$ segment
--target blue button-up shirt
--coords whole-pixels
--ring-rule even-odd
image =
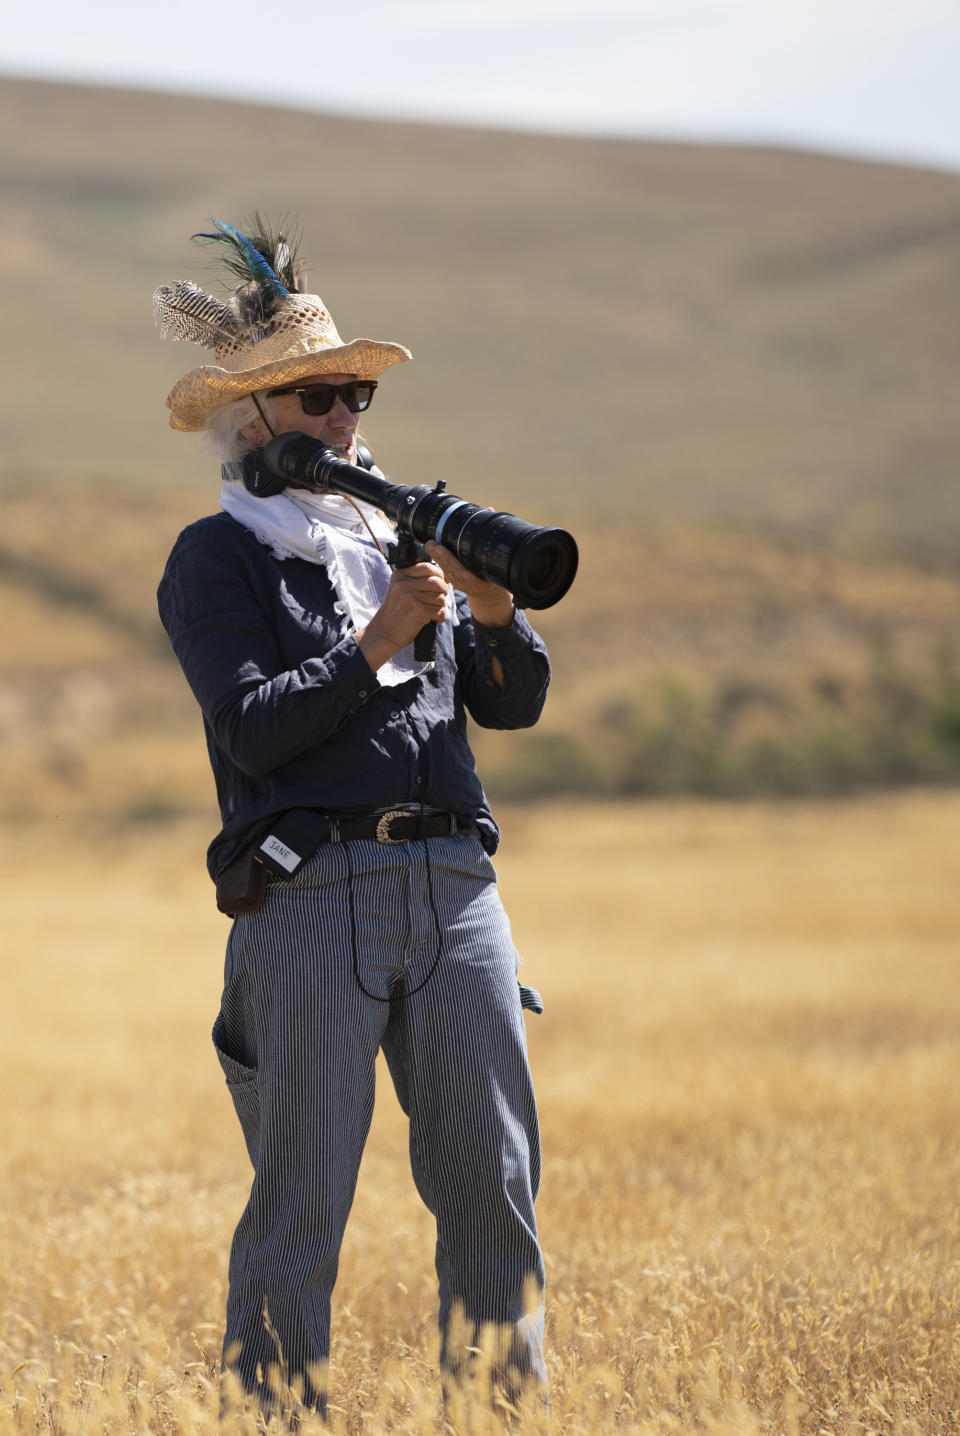
[[[467,742],[465,710],[482,727],[509,729],[533,725],[542,711],[550,674],[545,647],[519,610],[509,629],[485,629],[473,619],[464,595],[457,594],[459,623],[438,627],[436,664],[397,686],[381,686],[351,634],[344,636],[333,589],[324,567],[296,557],[279,560],[249,531],[224,512],[198,521],[179,535],[157,591],[161,619],[202,712],[223,825],[207,856],[214,878],[246,847],[264,835],[279,812],[304,807],[343,814],[410,802],[423,803],[476,823],[486,850],[494,852],[499,838]],[[492,676],[493,657],[502,665],[502,688]]]

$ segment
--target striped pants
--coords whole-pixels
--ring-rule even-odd
[[[539,1179],[539,1136],[517,977],[517,957],[491,863],[475,835],[459,834],[389,846],[371,840],[323,845],[293,878],[270,885],[261,910],[235,919],[227,949],[224,993],[213,1035],[255,1172],[252,1190],[232,1243],[224,1359],[251,1391],[280,1360],[291,1384],[304,1383],[306,1404],[323,1406],[323,1392],[310,1373],[328,1357],[331,1300],[342,1240],[373,1111],[375,1059],[382,1046],[401,1106],[409,1119],[410,1160],[417,1189],[436,1220],[442,1367],[458,1374],[473,1328],[493,1322],[510,1333],[503,1367],[543,1383],[542,1332],[543,1267],[533,1210]],[[466,1319],[466,1334],[450,1317],[461,1308]]]

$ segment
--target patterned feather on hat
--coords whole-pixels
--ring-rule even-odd
[[[237,336],[242,326],[236,309],[229,304],[210,296],[191,280],[181,280],[170,286],[162,286],[154,293],[154,312],[162,337],[176,340],[195,342],[211,349],[226,338]]]

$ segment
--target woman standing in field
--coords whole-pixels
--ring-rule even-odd
[[[539,1137],[521,1010],[540,1001],[517,983],[517,959],[490,859],[499,839],[466,739],[465,710],[482,726],[515,729],[537,721],[550,677],[546,653],[506,590],[476,578],[438,545],[410,568],[391,571],[382,553],[393,532],[381,513],[344,498],[293,487],[264,496],[263,446],[273,434],[300,430],[351,463],[373,463],[358,447],[357,426],[387,368],[411,357],[399,344],[359,339],[344,344],[320,298],[300,292],[296,262],[283,238],[252,237],[214,221],[241,286],[226,304],[184,281],[158,292],[155,305],[165,332],[213,347],[216,362],[187,373],[167,398],[174,429],[212,433],[223,465],[222,512],[191,525],[177,540],[159,587],[160,616],[203,713],[223,824],[208,853],[220,907],[234,916],[214,1037],[254,1167],[253,1187],[233,1241],[224,1354],[244,1385],[269,1402],[269,1370],[276,1366],[307,1407],[323,1407],[332,1287],[374,1101],[374,1063],[381,1047],[410,1127],[410,1159],[418,1191],[436,1219],[442,1366],[447,1378],[464,1379],[479,1328],[492,1323],[506,1333],[494,1379],[513,1396],[528,1382],[542,1385],[542,1262],[533,1210],[539,1177]],[[412,640],[429,620],[438,624],[435,662],[417,662]]]

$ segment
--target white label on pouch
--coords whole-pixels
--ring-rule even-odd
[[[260,846],[260,851],[271,857],[289,872],[293,872],[302,861],[299,854],[283,844],[274,835],[268,835]]]

